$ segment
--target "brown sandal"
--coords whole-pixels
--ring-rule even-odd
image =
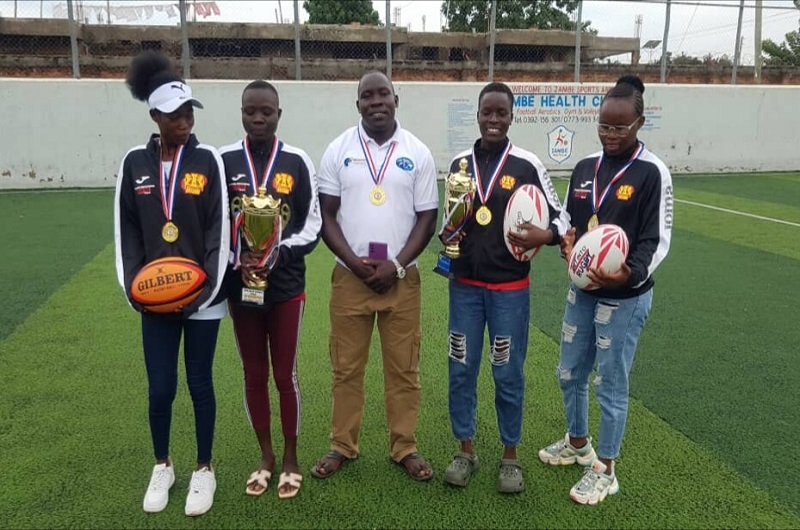
[[[317,461],[315,465],[311,468],[310,472],[313,477],[322,479],[330,477],[340,470],[343,465],[353,459],[347,457],[335,450],[330,450],[329,452]]]
[[[410,478],[416,481],[427,481],[433,478],[433,470],[427,461],[417,453],[413,452],[405,456],[399,461],[394,462],[401,467]]]

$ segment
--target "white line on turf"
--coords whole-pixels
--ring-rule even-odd
[[[800,228],[800,223],[762,216],[755,214],[728,209],[687,200],[679,199],[675,199],[675,202],[701,207],[723,212],[757,219],[792,226]]]

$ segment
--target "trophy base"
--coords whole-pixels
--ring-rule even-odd
[[[241,304],[257,307],[263,307],[265,303],[265,289],[243,287],[241,291]]]
[[[436,273],[446,278],[451,279],[455,278],[453,271],[453,257],[448,256],[446,252],[440,252],[439,255],[436,267],[432,270]]]

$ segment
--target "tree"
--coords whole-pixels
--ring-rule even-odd
[[[368,25],[381,25],[378,12],[373,8],[371,0],[304,0],[303,7],[309,15],[309,24],[350,24],[356,22]]]
[[[785,41],[779,45],[770,39],[763,41],[762,45],[762,49],[764,56],[764,66],[789,66],[800,67],[800,28],[798,30],[785,34]]]
[[[576,27],[570,16],[577,9],[579,0],[497,0],[496,29],[556,29],[574,31]],[[455,32],[488,32],[492,0],[442,0],[441,11],[447,21],[447,30]],[[596,30],[590,28],[591,21],[583,21],[582,31],[597,34]]]

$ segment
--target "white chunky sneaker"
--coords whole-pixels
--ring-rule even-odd
[[[576,448],[570,444],[569,434],[566,434],[564,440],[559,440],[548,446],[540,450],[538,454],[541,461],[550,465],[571,465],[577,463],[583,466],[589,466],[596,458],[596,454],[591,444],[591,438],[587,438],[587,444],[580,448]]]
[[[187,516],[196,516],[204,514],[209,511],[213,504],[216,482],[214,472],[207,467],[201,469],[193,472],[189,488],[189,492],[186,499],[185,512]]]
[[[619,492],[620,487],[615,474],[611,475],[606,474],[607,467],[599,460],[595,460],[590,468],[586,469],[583,476],[579,482],[575,484],[570,491],[570,498],[574,501],[580,504],[584,504],[595,505],[601,502],[609,495],[613,495]]]
[[[143,502],[143,508],[145,512],[154,513],[161,512],[167,506],[169,498],[169,491],[175,481],[175,476],[173,466],[165,464],[158,464],[154,466],[149,484]]]

